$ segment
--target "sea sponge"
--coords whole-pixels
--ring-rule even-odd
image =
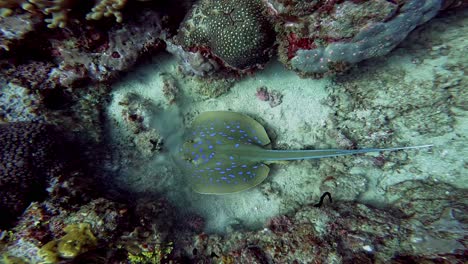
[[[441,8],[442,0],[407,0],[398,5],[392,1],[353,1],[330,1],[330,4],[324,4],[310,15],[297,17],[282,25],[282,31],[279,38],[280,45],[278,51],[280,59],[287,67],[298,72],[302,75],[322,76],[327,73],[333,73],[345,71],[348,66],[371,58],[385,55],[395,48],[413,29],[434,17]],[[329,13],[324,15],[325,6]]]
[[[46,193],[47,180],[61,170],[62,164],[56,160],[57,150],[55,140],[60,139],[59,135],[54,127],[49,125],[24,122],[0,124],[0,216],[0,227],[10,224],[28,206],[30,202],[44,197]]]
[[[190,51],[200,49],[207,49],[222,60],[229,66],[240,69],[249,68],[266,62],[269,58],[269,51],[273,44],[275,39],[275,35],[273,29],[272,24],[266,14],[266,7],[261,0],[226,0],[222,1],[202,0],[188,15],[180,28],[177,40],[184,48]]]

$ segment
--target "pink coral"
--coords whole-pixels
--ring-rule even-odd
[[[264,86],[257,88],[256,96],[259,100],[264,101],[269,101],[269,94],[267,88]]]
[[[278,91],[276,90],[268,91],[268,89],[264,86],[257,88],[256,96],[259,100],[269,102],[270,107],[275,107],[281,104],[282,102],[283,95]]]

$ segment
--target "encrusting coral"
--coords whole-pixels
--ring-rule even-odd
[[[72,259],[81,254],[97,246],[97,240],[91,231],[90,225],[87,223],[82,223],[78,224],[71,224],[65,227],[63,231],[67,234],[57,240],[53,240],[45,245],[40,249],[39,253],[47,262],[52,263],[57,263],[61,258],[66,259]]]

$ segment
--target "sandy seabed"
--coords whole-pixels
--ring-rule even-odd
[[[395,50],[383,58],[376,58],[360,64],[344,76],[316,79],[301,78],[295,73],[287,70],[275,60],[267,65],[265,69],[240,80],[226,93],[216,98],[208,98],[196,93],[199,81],[181,75],[173,58],[166,54],[155,57],[153,63],[142,67],[129,74],[113,88],[113,99],[108,109],[110,134],[116,145],[126,145],[135,135],[129,130],[122,112],[125,106],[119,103],[130,94],[136,94],[142,100],[141,111],[147,126],[157,131],[169,142],[162,151],[149,158],[138,160],[128,160],[115,171],[115,180],[119,186],[135,193],[163,193],[182,211],[194,212],[204,217],[207,224],[206,231],[220,233],[239,228],[260,229],[268,219],[274,216],[291,212],[304,205],[316,202],[323,192],[330,191],[337,202],[353,200],[383,207],[388,206],[402,195],[391,188],[401,182],[416,180],[447,183],[458,188],[468,188],[466,159],[468,152],[466,147],[468,126],[467,109],[467,78],[464,73],[468,64],[467,53],[468,19],[460,16],[439,18],[417,29]],[[192,192],[173,160],[171,148],[175,148],[181,134],[189,128],[191,119],[199,113],[214,110],[227,110],[247,114],[264,125],[272,140],[274,149],[303,149],[387,147],[433,144],[433,149],[401,151],[393,153],[373,154],[307,161],[286,162],[273,165],[268,178],[258,186],[243,192],[227,195],[203,195]],[[163,94],[163,77],[162,73],[175,77],[179,93],[175,103],[169,105]],[[283,96],[281,105],[274,107],[256,97],[257,88],[262,86],[279,91]],[[130,157],[138,156],[133,148],[120,148]]]

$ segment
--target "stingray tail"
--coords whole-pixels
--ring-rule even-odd
[[[341,156],[359,154],[373,152],[393,151],[414,149],[429,148],[434,145],[430,144],[428,145],[410,146],[404,147],[382,148],[371,148],[352,150],[329,149],[323,150],[267,150],[268,154],[265,156],[269,156],[264,161],[271,161],[292,160],[315,159],[321,158]]]

